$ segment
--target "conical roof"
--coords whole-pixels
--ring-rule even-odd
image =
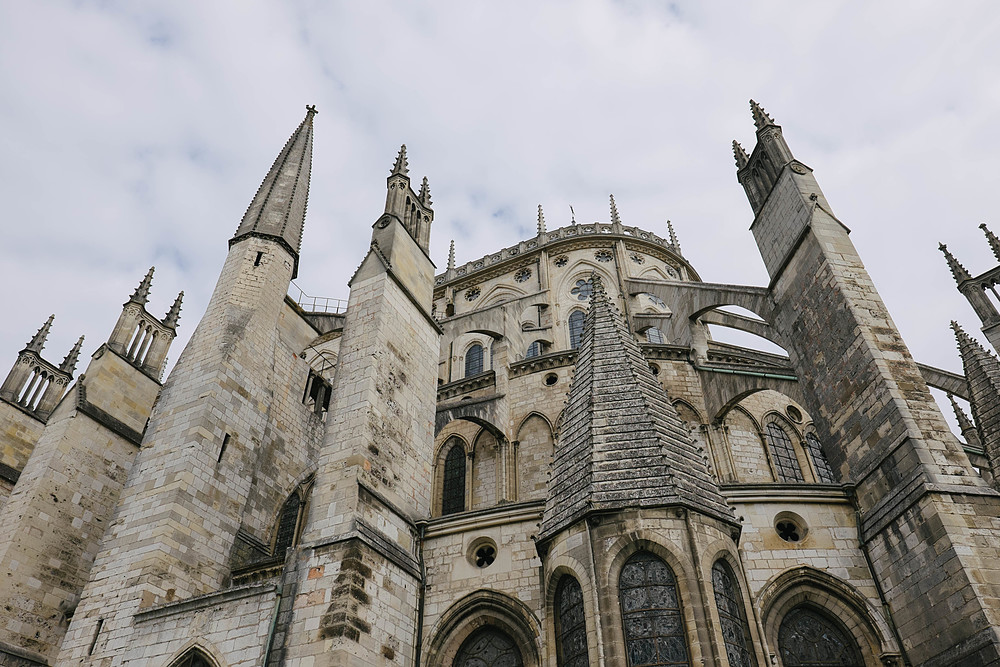
[[[970,403],[975,421],[992,465],[994,454],[1000,454],[1000,361],[977,341],[967,334],[954,320],[952,326],[957,340],[970,393]]]
[[[277,239],[284,243],[293,254],[297,264],[307,204],[310,180],[313,143],[313,120],[316,110],[310,106],[304,119],[285,144],[263,181],[248,208],[230,244],[250,234]]]
[[[539,539],[544,540],[583,517],[589,511],[672,505],[682,505],[733,523],[735,519],[710,472],[702,451],[694,444],[684,423],[654,378],[623,318],[610,301],[596,276],[592,277],[593,297],[585,321],[574,377],[563,412]]]

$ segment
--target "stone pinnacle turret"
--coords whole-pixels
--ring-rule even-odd
[[[964,281],[972,277],[962,264],[954,257],[945,244],[939,242],[939,249],[945,256],[947,263],[956,282],[960,285]]]
[[[396,159],[391,171],[391,175],[397,175],[408,176],[408,165],[406,151],[406,145],[402,144],[400,148]]]
[[[447,264],[447,270],[449,271],[454,270],[455,266],[455,241],[451,240],[450,242],[448,259]]]
[[[1000,470],[1000,360],[984,348],[981,344],[966,333],[957,322],[952,321],[951,325],[957,341],[969,390],[970,402],[974,419],[986,454],[995,476]]]
[[[430,207],[432,203],[429,186],[428,177],[423,177],[418,197],[421,203],[426,207]]]
[[[757,102],[752,99],[750,101],[750,105],[755,126],[758,131],[764,128],[764,127],[776,125],[773,119]]]
[[[981,442],[978,432],[969,416],[965,412],[958,404],[953,394],[949,393],[947,395],[950,402],[961,432],[967,443],[976,446],[981,446]]]
[[[313,144],[313,119],[317,112],[314,106],[307,106],[306,116],[287,141],[262,182],[248,208],[234,236],[230,241],[230,246],[249,236],[268,238],[280,242],[292,255],[294,260],[293,279],[297,274],[298,258],[308,200],[310,181]]]
[[[163,321],[164,325],[172,329],[176,329],[179,321],[184,291],[181,291],[168,311]]]
[[[621,224],[621,220],[617,208],[615,200],[613,193],[610,197],[610,204],[611,220],[612,224]]]
[[[749,156],[738,141],[733,140],[732,144],[735,161],[738,169],[741,169],[746,166],[749,160]]]
[[[151,266],[130,297],[128,301],[144,305],[147,303],[151,287],[152,280],[155,269],[155,266]]]
[[[538,205],[537,222],[537,234],[540,235],[546,233],[545,220],[541,203]]]
[[[669,240],[672,247],[678,254],[682,254],[682,250],[676,235],[674,229],[670,220],[668,219],[666,223],[667,224]]]
[[[70,375],[74,373],[85,337],[82,334],[78,340],[64,359],[60,365],[60,370]]]
[[[32,338],[27,345],[25,349],[27,351],[32,351],[37,354],[41,352],[44,346],[50,331],[54,318],[54,314],[52,314]]]
[[[1000,261],[1000,240],[987,226],[985,222],[978,225],[984,232],[992,251],[997,260]]]

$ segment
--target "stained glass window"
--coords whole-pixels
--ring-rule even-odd
[[[769,422],[765,429],[765,434],[775,467],[780,481],[789,482],[803,482],[804,479],[790,439],[786,431],[774,422]]]
[[[639,552],[627,560],[619,579],[619,595],[622,612],[627,656],[630,667],[652,667],[676,665],[689,665],[684,627],[674,575],[665,562],[648,552]]]
[[[211,667],[212,664],[206,659],[203,653],[195,649],[190,651],[183,656],[178,661],[174,663],[173,667]]]
[[[465,454],[464,447],[460,444],[455,444],[450,449],[445,460],[443,478],[442,503],[442,515],[465,511]]]
[[[755,667],[756,662],[751,649],[751,641],[742,596],[737,582],[728,564],[721,560],[713,564],[712,573],[713,590],[719,615],[724,643],[730,667]]]
[[[493,626],[485,626],[471,635],[461,646],[453,663],[454,667],[523,667],[523,659],[519,650],[510,637]]]
[[[814,464],[818,481],[824,483],[837,483],[837,479],[823,452],[822,446],[817,436],[813,432],[808,432],[805,439],[806,447],[809,452]]]
[[[541,353],[541,341],[533,341],[529,346],[526,351],[525,358],[529,358],[539,356]]]
[[[282,508],[280,516],[274,550],[274,556],[284,556],[287,549],[294,546],[301,502],[297,492],[291,495],[286,501]]]
[[[467,350],[465,358],[465,377],[469,377],[483,372],[483,346],[477,343],[473,345]]]
[[[662,331],[655,327],[651,327],[646,330],[646,338],[649,343],[658,344],[664,344],[664,337]]]
[[[589,660],[582,588],[577,580],[571,576],[564,576],[560,581],[555,594],[555,625],[559,667],[589,667]]]
[[[570,342],[571,348],[578,348],[580,344],[582,336],[584,321],[584,313],[578,310],[571,313],[568,319]]]
[[[591,297],[593,290],[592,283],[588,280],[581,279],[576,281],[575,286],[569,291],[581,301],[586,301]]]
[[[783,664],[787,667],[862,667],[863,663],[857,643],[831,619],[819,611],[808,607],[801,606],[793,609],[782,620],[778,634],[778,646]]]

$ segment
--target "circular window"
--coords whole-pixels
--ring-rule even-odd
[[[469,549],[468,558],[470,562],[478,568],[483,569],[487,568],[495,562],[497,555],[497,547],[495,542],[491,539],[487,537],[482,537],[473,541]]]
[[[575,295],[579,301],[583,301],[588,299],[591,297],[593,290],[590,280],[581,279],[576,281],[575,286],[570,290],[571,294]]]
[[[791,512],[781,512],[775,518],[774,528],[780,538],[786,542],[793,543],[799,543],[804,539],[808,530],[804,521],[799,515]]]
[[[660,368],[654,363],[649,363],[649,368],[653,375],[656,376],[660,373]]]
[[[568,257],[565,255],[561,255],[554,258],[553,262],[557,267],[561,267],[565,266],[568,262]]]
[[[514,273],[514,277],[515,281],[520,283],[525,282],[531,277],[532,273],[529,268],[523,268]]]
[[[664,267],[666,272],[672,279],[679,279],[679,275],[677,271],[671,266],[668,265]]]
[[[799,409],[792,405],[788,405],[786,409],[786,414],[793,422],[797,423],[801,423],[803,419],[803,415]]]
[[[544,383],[548,386],[555,385],[558,381],[558,375],[554,373],[548,373],[544,379]]]
[[[466,291],[465,296],[466,301],[472,301],[479,297],[481,293],[480,288],[474,287]]]
[[[609,250],[598,250],[595,254],[595,259],[600,262],[611,262],[613,258],[613,253]]]
[[[643,256],[638,253],[634,252],[630,256],[631,260],[637,264],[643,264],[645,260]]]

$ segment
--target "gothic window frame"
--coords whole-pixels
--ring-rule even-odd
[[[585,319],[585,312],[580,309],[573,309],[567,317],[567,329],[569,340],[569,349],[578,349],[582,343],[582,339]]]
[[[803,449],[805,450],[812,465],[815,478],[817,483],[830,484],[838,484],[840,483],[836,472],[830,464],[823,449],[821,441],[813,428],[807,428],[803,440]]]
[[[494,667],[494,665],[510,665],[514,667],[525,667],[525,662],[523,652],[517,644],[517,640],[499,626],[488,624],[476,629],[467,636],[457,650],[453,663],[454,667],[465,667],[465,665],[484,665],[484,667]],[[476,642],[481,642],[489,636],[491,641],[505,640],[509,643],[508,656],[511,650],[516,654],[516,662],[503,661],[499,662],[487,662],[474,654],[467,657],[477,659],[463,662],[463,651],[473,651]]]
[[[587,617],[585,600],[582,585],[576,577],[568,573],[558,578],[552,600],[552,612],[556,661],[557,667],[586,667],[590,664],[589,659],[589,635],[587,625]],[[564,600],[563,596],[568,594],[567,589],[574,585],[579,594],[578,607],[579,619],[572,619],[575,624],[567,630],[563,625],[564,621]],[[578,632],[582,632],[583,638],[582,651],[566,658],[566,641]]]
[[[185,650],[180,656],[170,663],[170,667],[209,667],[217,667],[218,663],[207,651],[198,646],[194,646]],[[197,660],[201,662],[194,662]]]
[[[545,352],[545,346],[544,341],[540,339],[536,339],[529,344],[525,352],[524,358],[527,359],[537,357],[543,355]]]
[[[665,338],[662,330],[654,326],[649,327],[643,332],[647,342],[651,344],[665,344]]]
[[[774,646],[782,665],[786,667],[825,667],[832,666],[830,662],[816,661],[790,661],[785,659],[785,647],[782,641],[787,622],[794,620],[795,616],[811,615],[825,621],[828,627],[833,630],[834,634],[839,634],[847,645],[848,653],[853,653],[847,661],[842,662],[835,667],[865,667],[866,662],[862,645],[855,635],[833,611],[822,606],[808,602],[800,602],[785,611],[777,622]]]
[[[630,639],[629,622],[641,620],[638,612],[659,612],[657,625],[662,628],[663,616],[675,616],[677,633],[666,637],[679,637],[684,653],[684,662],[643,662],[639,664],[655,667],[674,665],[692,665],[689,632],[680,583],[671,564],[660,554],[648,548],[643,548],[633,552],[625,559],[617,573],[617,593],[620,622],[618,628],[621,634],[626,662],[632,667],[631,653],[634,640]],[[638,608],[626,611],[626,598],[631,590],[659,587],[669,588],[672,584],[673,590],[673,601],[676,607],[658,607]],[[650,574],[648,570],[643,575],[643,583],[635,586],[622,586],[626,576],[634,576],[626,571],[631,565],[642,561],[649,563],[661,563],[669,577],[661,583],[650,583]],[[643,599],[649,599],[648,595],[644,596],[636,595],[628,604],[637,604]],[[669,598],[665,591],[658,591],[657,595]],[[657,633],[656,640],[662,636]]]
[[[439,509],[439,516],[462,513],[467,510],[468,501],[467,494],[469,467],[467,463],[468,451],[463,440],[454,436],[447,438],[442,448],[444,454],[440,459],[441,472],[440,476],[439,495],[440,504]],[[460,493],[461,499],[461,506],[458,510],[445,508],[449,498],[449,464],[455,460],[461,461],[461,473],[456,479],[456,498]]]
[[[713,563],[711,571],[712,588],[714,603],[720,622],[719,632],[722,636],[722,645],[726,653],[730,667],[757,667],[757,657],[754,649],[755,645],[751,631],[747,613],[747,600],[743,592],[743,587],[734,567],[725,557],[720,557]],[[718,571],[727,579],[730,587],[730,591],[721,591],[721,595],[728,604],[725,612],[720,602],[720,592],[716,575]],[[731,632],[727,634],[727,621],[731,631],[733,623],[739,627],[744,645],[739,646]],[[742,649],[744,654],[743,659],[733,660],[730,647],[736,650]]]
[[[775,478],[778,483],[805,483],[805,476],[802,464],[795,445],[798,433],[786,420],[776,413],[772,413],[764,422],[761,427],[761,438]],[[794,463],[794,468],[788,464]]]
[[[298,485],[286,498],[279,508],[274,521],[270,543],[270,553],[275,558],[283,558],[288,548],[295,547],[299,543],[304,525],[304,521],[308,507],[308,497],[313,481],[312,476]],[[283,532],[283,528],[287,529],[286,518],[286,509],[293,500],[297,501],[296,515],[290,531],[291,537],[290,543],[285,546],[284,550],[279,552],[280,542]]]
[[[471,377],[485,372],[486,356],[486,352],[485,347],[482,342],[477,340],[468,345],[463,356],[463,360],[464,378]],[[478,352],[473,352],[478,349]],[[475,369],[478,365],[478,370]]]

